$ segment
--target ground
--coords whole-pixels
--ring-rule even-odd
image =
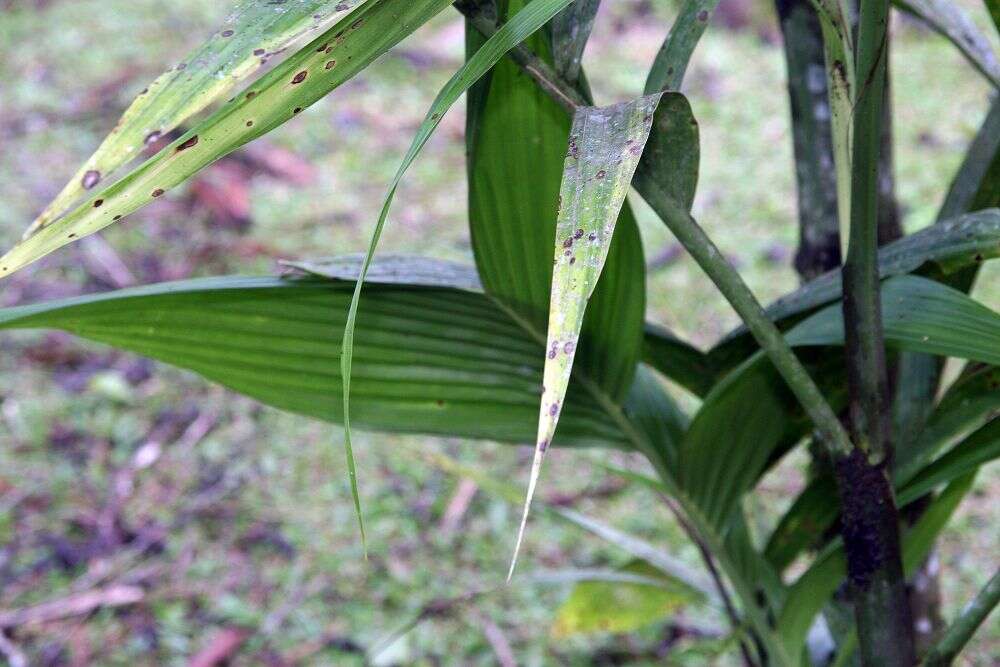
[[[432,602],[499,585],[510,555],[518,509],[426,464],[421,451],[444,451],[501,479],[526,481],[530,450],[455,440],[364,435],[355,446],[369,532],[369,558],[363,556],[346,482],[339,428],[265,408],[183,372],[55,333],[0,335],[0,609],[9,610],[114,584],[124,596],[142,583],[142,603],[24,628],[13,638],[34,664],[181,665],[204,648],[243,643],[232,664],[361,664],[363,651],[390,639]],[[261,141],[95,239],[70,246],[0,284],[0,306],[133,284],[212,274],[274,272],[277,260],[359,251],[366,245],[384,189],[435,93],[460,63],[464,37],[457,14],[447,12],[360,76]],[[0,0],[0,246],[8,247],[112,126],[118,114],[141,88],[210,32],[230,4],[198,0]],[[794,287],[795,201],[782,52],[769,7],[728,2],[700,45],[684,86],[701,126],[702,162],[695,214],[765,302]],[[568,589],[517,581],[425,619],[377,657],[384,664],[494,664],[510,649],[520,664],[645,664],[665,658],[671,665],[721,664],[711,647],[682,639],[668,652],[663,624],[632,634],[551,638],[552,616]],[[898,189],[908,232],[929,224],[988,102],[988,87],[944,40],[909,22],[894,22],[893,67]],[[463,109],[449,114],[401,188],[381,249],[468,261],[471,257],[464,207]],[[541,494],[644,537],[697,565],[696,552],[655,496],[617,483],[593,462],[640,463],[620,453],[555,451],[547,461]],[[649,265],[649,317],[705,347],[734,325],[735,316],[642,202],[635,200]],[[640,92],[646,70],[677,10],[669,1],[606,2],[585,60],[598,102],[619,101]],[[950,617],[987,578],[997,564],[1000,485],[995,465],[986,469],[941,540],[945,611]],[[522,556],[524,569],[623,565],[627,555],[576,528],[536,515]],[[802,484],[801,456],[774,473],[753,500],[755,516],[771,517]],[[986,665],[1000,660],[1000,626],[994,623],[969,646],[967,664]],[[997,308],[996,267],[983,276],[977,296]],[[676,631],[699,618],[684,612],[670,622]],[[987,29],[981,4],[962,2]]]

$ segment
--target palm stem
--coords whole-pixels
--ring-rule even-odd
[[[891,485],[884,467],[888,457],[890,416],[888,377],[882,328],[877,260],[879,204],[878,181],[883,103],[886,77],[888,0],[861,0],[857,49],[851,171],[850,237],[843,273],[844,297],[843,303],[851,430],[855,448],[850,457],[834,459],[843,512],[842,528],[848,559],[848,576],[852,593],[863,665],[910,666],[915,658],[912,622],[902,566],[897,513]]]

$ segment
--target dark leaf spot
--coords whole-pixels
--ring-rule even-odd
[[[253,120],[250,120],[246,121],[246,127],[250,127],[254,125]]]
[[[152,190],[151,196],[155,198],[160,196],[164,194],[164,190],[159,188]]]
[[[564,248],[571,248],[573,244],[573,238],[571,237],[565,240],[562,244]]]
[[[104,203],[104,199],[98,199],[94,201],[93,206],[95,208],[99,207]]]
[[[265,49],[261,48],[258,48],[253,51],[253,55],[257,56],[261,56],[265,53]]]
[[[336,60],[331,60],[326,62],[325,67],[328,70],[332,68],[336,65]]]
[[[697,15],[697,19],[701,22],[706,22],[708,19],[708,11],[706,10],[701,10]]]
[[[297,114],[301,112],[302,110],[302,108],[301,107],[297,107],[293,109],[293,114]]]
[[[606,171],[602,169],[597,172],[595,176],[597,180],[602,180],[604,179],[606,175]]]
[[[305,80],[308,74],[308,70],[304,70],[297,73],[291,81],[292,85],[298,84]]]
[[[194,146],[198,143],[199,139],[198,135],[195,135],[190,138],[182,143],[177,147],[175,152],[180,152]]]
[[[327,44],[325,43],[318,47],[316,51],[317,53],[322,52],[327,48]]]
[[[116,215],[113,217],[113,221],[116,221],[121,219],[123,217],[120,215]]]
[[[233,35],[234,31],[230,29],[228,29],[221,32],[221,36],[224,37],[229,37]]]
[[[584,232],[583,228],[578,228],[575,232],[573,236],[574,239],[579,239],[583,236]]]
[[[246,99],[249,100],[254,98],[257,94],[255,91],[249,91],[246,95]]]

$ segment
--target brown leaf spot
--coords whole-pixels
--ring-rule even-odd
[[[230,29],[228,29],[221,32],[221,36],[224,37],[229,37],[233,35],[234,31]]]
[[[152,190],[151,196],[155,198],[160,196],[164,194],[164,190],[160,188],[159,188]]]
[[[302,70],[295,75],[291,81],[292,85],[298,84],[305,80],[308,75],[308,70]]]
[[[332,69],[336,64],[336,60],[331,60],[326,62],[325,67],[326,70]]]
[[[180,152],[194,146],[198,143],[199,139],[198,135],[194,135],[184,142],[177,146],[175,152]]]
[[[104,199],[98,199],[94,201],[93,205],[94,209],[99,207],[104,203]]]

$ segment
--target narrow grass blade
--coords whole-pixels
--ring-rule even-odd
[[[350,412],[350,385],[355,327],[361,290],[381,235],[396,190],[405,173],[432,134],[444,114],[465,91],[491,68],[508,51],[549,21],[557,12],[565,8],[572,0],[536,0],[500,28],[452,77],[439,92],[418,129],[388,189],[364,260],[362,264],[349,310],[342,340],[341,371],[343,382],[343,406],[345,441],[345,449],[349,462],[352,490],[360,519],[360,506],[351,439]]]
[[[94,193],[68,214],[43,228],[0,258],[0,278],[63,246],[114,223],[160,196],[207,165],[289,120],[363,69],[374,60],[450,4],[449,0],[379,0],[364,5],[298,51],[247,89],[126,176],[101,192]]]
[[[219,29],[200,47],[185,56],[181,62],[158,77],[133,101],[106,139],[26,231],[26,238],[65,212],[79,198],[106,180],[118,168],[138,156],[144,145],[179,126],[183,122],[226,96],[239,83],[253,74],[265,63],[282,52],[297,40],[343,18],[361,4],[378,0],[304,0],[286,3],[260,2],[256,0],[240,0]]]
[[[623,203],[651,127],[653,115],[660,98],[659,94],[608,107],[583,107],[575,115],[565,162],[558,215],[543,388],[536,445],[522,517],[508,579],[512,576],[544,455],[554,436],[569,380],[586,306],[604,267],[619,211]]]

